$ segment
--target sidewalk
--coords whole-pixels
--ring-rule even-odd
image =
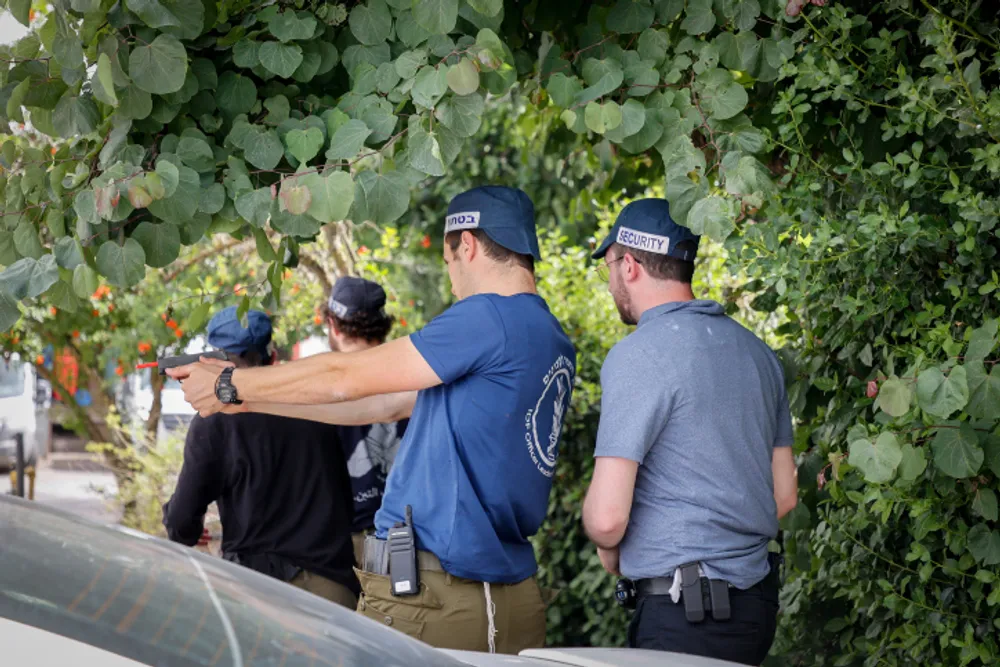
[[[116,487],[113,475],[94,461],[94,457],[88,454],[54,453],[40,463],[36,474],[34,502],[49,505],[98,523],[117,523],[121,513],[109,504],[102,494],[114,491]],[[11,487],[9,474],[3,472],[0,476],[0,494],[6,494]],[[25,484],[25,498],[28,494],[28,480]]]

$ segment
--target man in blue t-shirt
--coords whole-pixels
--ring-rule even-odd
[[[273,368],[232,370],[208,359],[170,373],[184,379],[185,396],[201,414],[247,410],[271,412],[341,424],[386,421],[411,416],[387,483],[382,505],[375,518],[376,534],[366,542],[363,568],[357,572],[364,590],[357,609],[370,617],[439,647],[512,653],[545,643],[545,607],[535,576],[537,565],[529,538],[538,530],[546,513],[560,437],[575,378],[575,350],[535,287],[534,261],[540,258],[532,202],[520,189],[487,186],[467,191],[452,199],[445,222],[444,257],[457,303],[417,333],[359,353],[318,355]],[[417,594],[397,597],[392,591],[384,549],[388,530],[404,521],[407,506],[412,508],[420,582]]]

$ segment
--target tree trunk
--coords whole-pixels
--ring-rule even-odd
[[[151,373],[151,387],[153,398],[149,416],[146,421],[145,428],[148,437],[151,442],[155,442],[156,435],[162,411],[162,392],[164,384],[164,377],[157,372]]]

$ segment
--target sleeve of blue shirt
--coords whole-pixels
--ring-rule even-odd
[[[594,457],[618,457],[641,463],[666,424],[673,406],[673,396],[661,377],[654,377],[654,368],[648,361],[648,355],[642,350],[627,342],[616,345],[607,356],[601,371],[601,414]],[[635,387],[658,388],[650,391],[636,391]]]
[[[503,325],[495,306],[485,296],[472,296],[458,302],[409,338],[443,383],[447,384],[469,374],[488,368],[504,355],[505,335]]]

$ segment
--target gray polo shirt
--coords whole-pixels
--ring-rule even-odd
[[[771,466],[772,448],[792,445],[793,435],[782,368],[775,354],[759,338],[727,316],[719,303],[703,300],[663,304],[642,314],[636,330],[612,348],[601,370],[602,406],[595,456],[621,457],[640,463],[629,523],[619,550],[621,573],[632,580],[672,575],[677,566],[701,560],[708,577],[724,579],[744,590],[764,578],[768,572],[767,542],[777,536],[778,524]]]

